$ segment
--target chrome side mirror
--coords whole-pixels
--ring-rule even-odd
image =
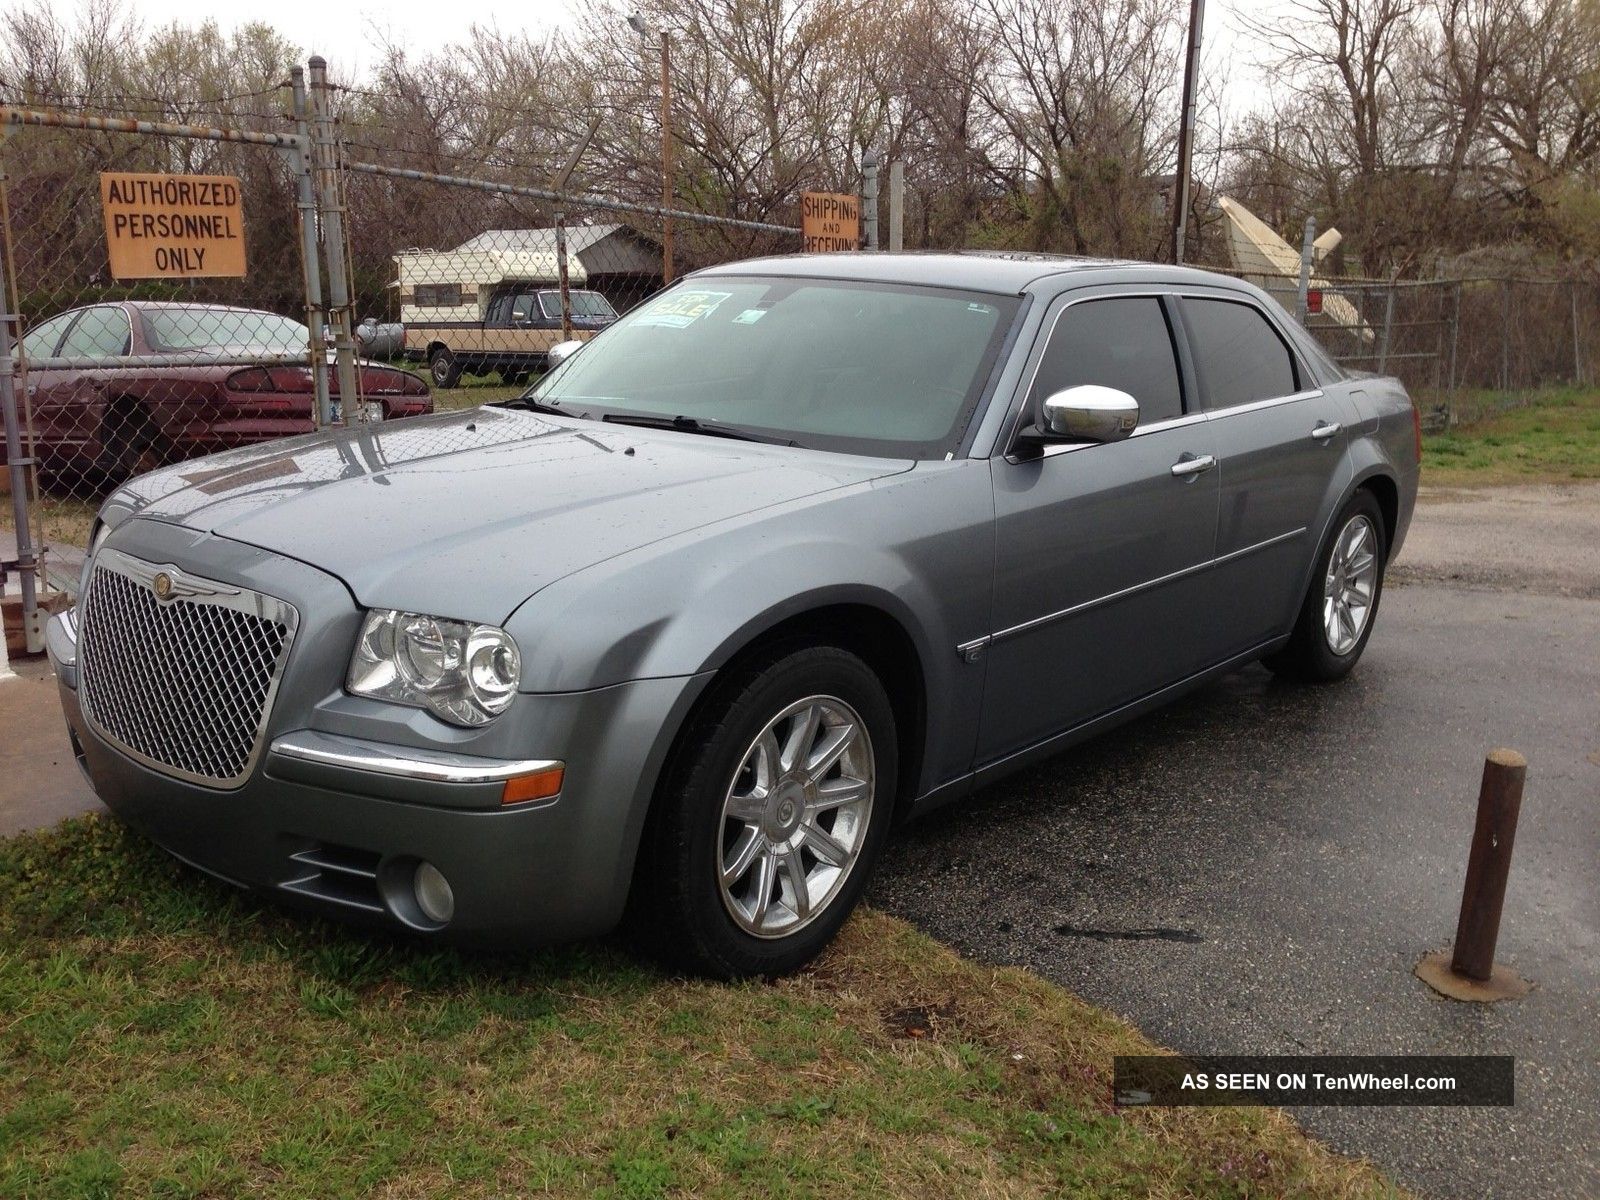
[[[580,340],[573,339],[561,342],[553,346],[547,351],[546,364],[546,370],[553,370],[581,350],[586,343]]]
[[[1053,439],[1078,441],[1109,442],[1125,439],[1135,430],[1139,417],[1139,406],[1133,396],[1106,386],[1087,384],[1070,387],[1049,396],[1043,400],[1040,425],[1043,433]]]

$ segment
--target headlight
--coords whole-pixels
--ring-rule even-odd
[[[444,720],[462,726],[481,726],[503,712],[514,699],[520,675],[520,656],[513,638],[497,627],[391,610],[373,610],[366,615],[348,672],[347,687],[353,693],[422,707]]]

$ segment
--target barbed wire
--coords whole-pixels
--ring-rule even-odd
[[[109,93],[73,92],[29,82],[19,82],[0,75],[0,89],[16,93],[19,103],[79,110],[93,110],[109,115],[123,113],[145,115],[170,112],[185,107],[213,108],[248,100],[280,95],[291,86],[287,79],[254,90],[213,97],[155,96],[121,92]]]

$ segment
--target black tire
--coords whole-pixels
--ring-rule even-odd
[[[437,347],[429,355],[429,369],[433,384],[439,388],[454,388],[459,381],[462,371],[451,351],[444,347]]]
[[[801,644],[780,648],[737,669],[716,684],[674,749],[642,837],[630,900],[629,929],[640,948],[673,968],[719,979],[780,976],[806,965],[833,938],[860,899],[890,823],[898,778],[895,718],[885,690],[873,671],[856,656],[835,647]],[[841,702],[864,725],[866,760],[852,754],[820,774],[825,783],[851,785],[843,776],[843,764],[870,762],[869,803],[852,828],[854,856],[810,915],[791,932],[758,936],[734,918],[735,899],[725,894],[721,868],[738,849],[727,840],[746,834],[740,820],[726,816],[723,804],[738,784],[759,738],[779,713],[819,698]],[[752,882],[752,893],[766,892],[775,912],[799,921],[794,882],[787,858],[774,861],[768,889]],[[791,853],[802,876],[814,871],[822,888],[829,863],[802,848]],[[795,820],[805,825],[830,819],[802,806]],[[821,747],[834,729],[821,726],[815,746]],[[831,818],[830,835],[840,829],[841,812]],[[744,880],[761,880],[759,863]],[[770,810],[775,820],[783,806],[775,802]]]
[[[100,465],[107,484],[114,489],[133,477],[164,466],[167,458],[162,438],[153,420],[143,408],[135,404],[113,406],[104,415],[100,438],[101,450]]]
[[[1317,557],[1314,573],[1289,642],[1280,650],[1262,660],[1279,677],[1305,682],[1329,682],[1346,677],[1359,660],[1375,626],[1380,604],[1388,551],[1386,529],[1380,506],[1371,492],[1362,488],[1351,497],[1333,523],[1328,536]],[[1355,521],[1364,521],[1371,539],[1375,569],[1369,602],[1359,634],[1348,648],[1335,649],[1324,616],[1331,562],[1347,530]]]

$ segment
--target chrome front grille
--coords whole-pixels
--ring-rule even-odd
[[[279,679],[299,619],[296,609],[276,597],[198,577],[170,565],[156,565],[105,547],[97,556],[80,608],[80,697],[86,716],[98,733],[135,759],[159,771],[208,786],[225,788],[241,784],[258,756]]]

